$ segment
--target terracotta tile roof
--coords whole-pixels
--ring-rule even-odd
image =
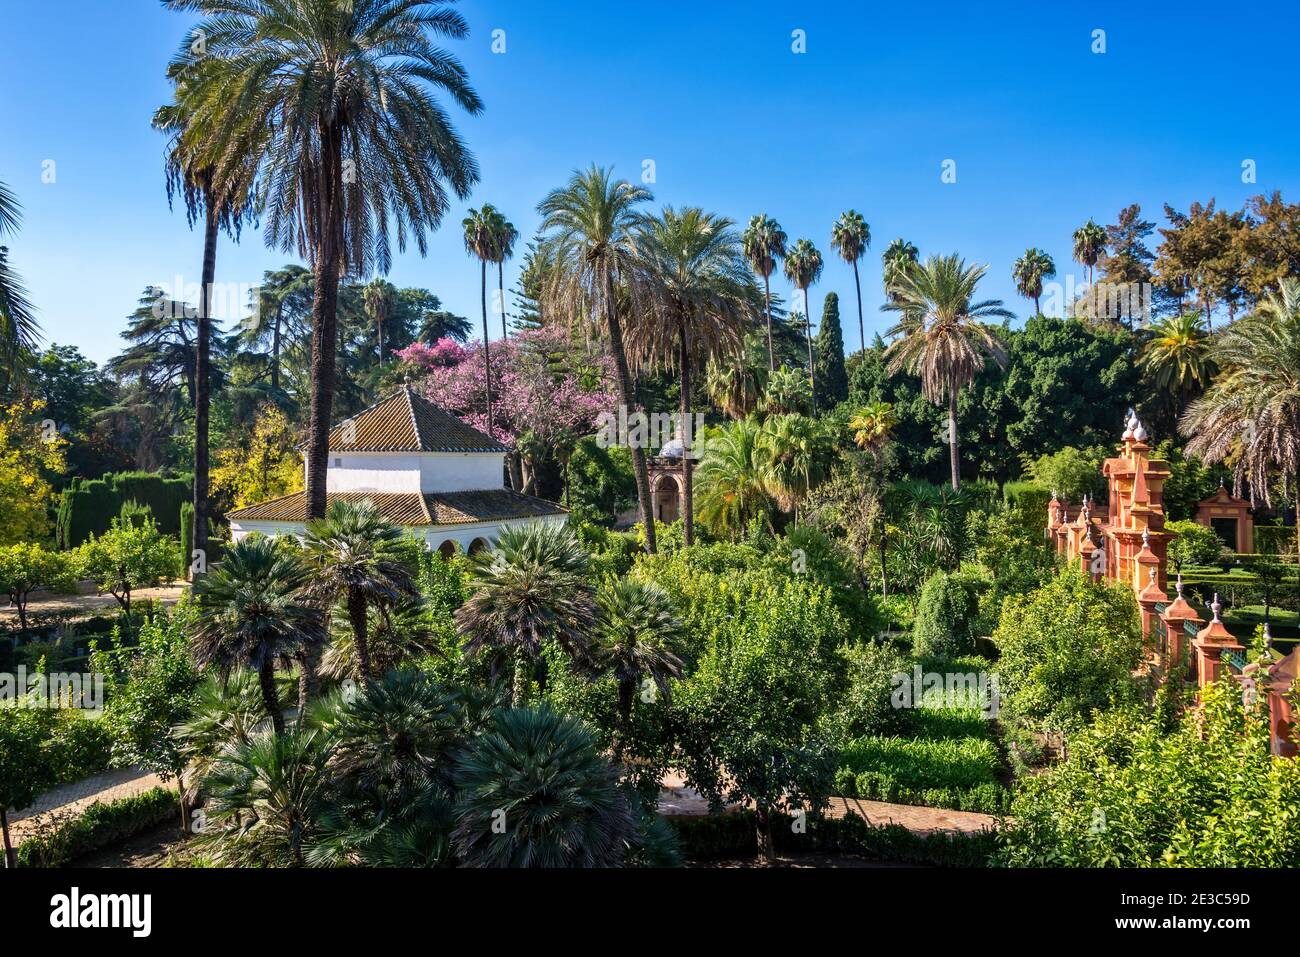
[[[384,516],[396,524],[414,526],[458,524],[567,514],[565,509],[551,502],[505,489],[440,493],[376,493],[354,492],[329,494],[327,500],[372,501]],[[288,496],[234,510],[227,514],[233,520],[304,522],[306,514],[306,492],[299,492]]]
[[[331,452],[368,451],[411,452],[506,452],[507,447],[495,439],[470,426],[455,416],[414,392],[407,386],[403,386],[367,409],[340,423],[331,430],[329,446]]]

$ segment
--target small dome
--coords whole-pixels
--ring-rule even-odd
[[[680,438],[675,438],[664,444],[660,450],[659,455],[666,458],[681,458],[684,454],[684,444]]]

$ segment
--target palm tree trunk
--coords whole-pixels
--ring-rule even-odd
[[[631,381],[622,334],[614,299],[614,285],[612,273],[607,269],[605,275],[605,297],[606,319],[609,332],[611,352],[615,362],[619,388],[623,406],[631,412],[640,410]],[[635,478],[642,522],[645,531],[646,549],[649,554],[656,554],[657,544],[645,453],[638,443],[629,443]]]
[[[693,487],[692,448],[685,441],[689,433],[692,446],[696,437],[690,432],[694,424],[690,422],[691,408],[691,390],[689,326],[682,320],[679,329],[679,361],[681,372],[680,405],[681,427],[683,443],[681,501],[681,512],[683,519],[683,543],[687,546],[693,545]]]
[[[1035,294],[1034,298],[1035,306],[1035,315],[1041,315],[1040,296]]]
[[[775,363],[773,341],[773,331],[770,290],[770,276],[765,272],[764,277],[765,303],[767,330],[767,337],[769,364],[769,371],[775,371]]]
[[[619,717],[618,730],[612,743],[613,756],[616,761],[621,758],[629,730],[635,690],[635,683],[629,676],[618,680],[618,713]]]
[[[808,290],[805,286],[803,290],[805,299],[806,323],[806,333],[810,379],[811,391],[812,410],[815,416],[817,409],[815,367],[811,331],[811,314]]]
[[[957,429],[957,393],[955,388],[949,387],[948,422],[951,476],[952,489],[959,489],[960,478],[959,473],[959,449]]]
[[[853,264],[859,321],[860,333],[860,350],[865,353],[865,336],[859,273],[858,261],[855,259]]]
[[[185,794],[184,773],[184,768],[180,767],[176,772],[178,795],[178,802],[182,823],[181,834],[188,837],[191,833],[191,826]]]
[[[215,263],[219,221],[219,211],[211,192],[209,175],[205,180],[204,198],[205,212],[205,228],[199,316],[198,315],[195,373],[195,419],[192,536],[192,548],[201,558],[198,574],[205,570],[208,544],[210,361],[212,290],[215,278]],[[194,556],[183,556],[183,561],[190,562]]]
[[[300,719],[304,713],[311,699],[316,695],[319,685],[318,668],[321,655],[321,651],[318,645],[313,644],[300,656],[299,697],[298,706]]]
[[[503,266],[503,260],[498,263],[498,280],[501,312],[502,318],[503,341],[508,340],[507,321],[507,317],[504,293]]]
[[[347,609],[351,626],[353,631],[357,672],[361,682],[368,682],[371,676],[368,649],[366,606],[366,598],[358,592],[350,592],[347,598]]]
[[[277,737],[282,736],[285,731],[284,718],[279,703],[274,677],[274,667],[272,661],[266,660],[259,670],[259,683],[264,704],[271,719],[274,730]]]
[[[490,353],[488,335],[486,300],[486,259],[481,259],[481,296],[484,360],[486,405],[486,415],[489,435],[492,431],[493,423],[492,400],[492,388],[490,374]]]
[[[12,845],[6,809],[0,805],[0,834],[2,834],[6,869],[13,869],[17,868],[16,852]]]
[[[337,304],[342,238],[342,205],[341,134],[334,124],[321,124],[323,186],[317,199],[320,209],[321,232],[317,239],[313,269],[314,277],[311,390],[308,437],[308,465],[306,487],[307,519],[323,518],[326,512],[329,439],[337,355]]]

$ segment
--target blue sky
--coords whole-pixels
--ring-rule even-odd
[[[391,280],[434,290],[449,308],[478,320],[478,270],[464,252],[459,223],[466,207],[491,201],[527,236],[537,224],[536,202],[575,168],[597,161],[634,180],[654,160],[656,204],[697,204],[743,222],[760,210],[778,218],[792,239],[811,237],[828,261],[813,297],[815,317],[828,290],[840,293],[847,346],[858,346],[851,269],[831,255],[830,224],[847,207],[857,208],[871,225],[873,240],[862,274],[868,338],[889,324],[881,304],[879,252],[896,236],[907,237],[926,254],[956,252],[990,267],[983,291],[1026,315],[1009,275],[1012,261],[1031,244],[1046,248],[1062,273],[1083,271],[1070,262],[1070,233],[1090,216],[1107,224],[1126,203],[1141,202],[1147,218],[1163,222],[1162,206],[1212,198],[1233,209],[1253,193],[1279,188],[1294,202],[1300,181],[1300,141],[1293,46],[1300,15],[1297,3],[1102,3],[904,4],[736,2],[694,3],[461,2],[471,37],[454,45],[487,107],[481,116],[457,120],[483,171],[470,203],[456,204],[423,259],[412,251],[397,258]],[[0,174],[26,206],[24,230],[10,242],[12,261],[25,277],[49,340],[75,344],[99,362],[117,352],[125,319],[145,285],[196,280],[202,244],[179,210],[169,211],[163,186],[161,138],[148,121],[168,93],[162,68],[191,22],[150,0],[7,1],[0,41]],[[223,239],[218,256],[217,282],[255,285],[264,270],[291,260],[247,229],[238,245]],[[1257,184],[1242,183],[1242,160],[1256,161]],[[807,53],[791,52],[793,30],[805,30]],[[505,30],[506,53],[492,53],[492,30]],[[1093,30],[1105,29],[1106,53],[1092,53]],[[957,182],[940,181],[946,159],[956,161]],[[55,162],[55,182],[41,182],[47,159]]]

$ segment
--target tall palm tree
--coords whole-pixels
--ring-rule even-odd
[[[765,485],[783,510],[793,512],[797,524],[801,504],[811,490],[825,476],[831,449],[824,431],[816,420],[800,415],[786,415],[768,418],[756,440],[756,451]]]
[[[362,290],[363,309],[376,327],[378,361],[381,367],[384,362],[384,343],[385,325],[392,314],[395,304],[396,288],[389,282],[379,277],[374,277]]]
[[[892,302],[895,297],[894,291],[904,275],[918,264],[919,252],[916,246],[901,238],[892,241],[882,254],[882,274],[884,287],[887,298]]]
[[[823,262],[821,255],[809,239],[799,239],[787,253],[784,264],[784,273],[787,279],[796,285],[803,293],[805,313],[810,385],[813,397],[813,411],[816,412],[816,381],[812,342],[812,324],[808,288],[817,281],[822,272]]]
[[[541,249],[550,267],[541,283],[541,300],[546,311],[559,316],[587,316],[603,321],[615,365],[622,405],[631,412],[641,410],[632,382],[619,307],[618,282],[630,273],[636,258],[635,235],[644,217],[637,208],[652,197],[650,192],[625,180],[614,180],[611,169],[594,166],[585,171],[575,171],[566,186],[552,191],[540,203],[542,241]],[[654,554],[657,546],[645,451],[635,445],[630,449],[647,551]]]
[[[1189,396],[1208,385],[1214,368],[1205,318],[1198,313],[1187,313],[1177,316],[1161,318],[1150,327],[1150,336],[1142,352],[1141,363],[1153,379],[1156,386],[1179,402],[1185,402]]]
[[[744,250],[753,270],[762,276],[764,281],[764,295],[767,331],[767,343],[769,371],[774,371],[776,367],[773,342],[770,279],[778,260],[785,256],[787,235],[777,222],[765,214],[759,214],[752,217],[744,233]]]
[[[22,355],[36,348],[40,333],[35,317],[35,309],[19,276],[8,263],[8,247],[0,242],[0,345],[6,376],[11,382],[21,374],[26,365],[20,361]],[[16,196],[0,181],[0,241],[9,233],[16,233],[21,221],[21,207]]]
[[[1232,460],[1237,485],[1247,482],[1252,500],[1270,504],[1270,481],[1279,478],[1284,489],[1295,490],[1300,479],[1300,280],[1285,278],[1278,289],[1259,303],[1254,313],[1228,326],[1215,340],[1215,358],[1221,370],[1205,394],[1190,404],[1180,424],[1180,431],[1189,438],[1188,451],[1210,462]],[[1298,522],[1297,550],[1300,554],[1300,526]]]
[[[640,364],[660,368],[676,366],[680,380],[680,413],[684,453],[682,463],[681,504],[684,544],[693,545],[693,455],[691,430],[693,368],[703,360],[716,357],[739,362],[745,331],[758,322],[757,292],[744,255],[742,241],[731,220],[691,206],[678,211],[667,206],[658,217],[648,221],[638,235],[637,281],[644,285],[646,304],[640,322],[629,332],[629,345]]]
[[[667,703],[670,698],[670,679],[681,678],[684,670],[683,647],[686,631],[685,625],[668,593],[656,584],[625,578],[605,583],[598,593],[599,622],[593,660],[596,671],[613,675],[618,691],[619,731],[613,747],[615,759],[620,758],[629,733],[637,688],[650,682]]]
[[[474,740],[456,763],[455,778],[459,798],[453,838],[462,864],[469,867],[609,867],[621,864],[633,831],[633,819],[614,767],[601,755],[593,737],[580,720],[558,715],[545,706],[537,709],[519,708],[499,711],[492,729]]]
[[[1056,267],[1049,254],[1035,247],[1031,247],[1014,263],[1012,273],[1018,291],[1021,295],[1034,301],[1035,315],[1041,315],[1040,299],[1044,281],[1056,276]]]
[[[506,304],[504,282],[504,262],[512,257],[515,245],[519,237],[518,230],[498,211],[494,211],[493,232],[495,251],[494,260],[498,268],[498,293],[502,320],[503,340],[508,338]]]
[[[756,410],[763,396],[769,376],[768,370],[763,366],[762,346],[757,336],[746,336],[741,358],[737,359],[714,357],[709,359],[705,372],[705,390],[711,401],[729,417],[737,420],[742,419]]]
[[[365,683],[372,677],[368,643],[368,609],[377,606],[390,607],[419,594],[402,550],[403,532],[382,515],[372,502],[338,499],[330,504],[325,518],[308,521],[305,531],[304,546],[311,575],[304,594],[326,609],[341,601],[352,627],[357,673]]]
[[[489,261],[493,261],[496,255],[496,209],[486,203],[481,209],[470,209],[469,214],[463,221],[465,247],[469,255],[479,258],[481,270],[481,298],[486,409],[486,416],[489,433],[492,429],[492,387],[490,371],[490,349],[487,319],[486,270]]]
[[[725,425],[711,436],[698,468],[699,490],[699,513],[702,523],[716,535],[729,535],[734,541],[755,518],[764,518],[770,527],[770,515],[773,505],[763,464],[764,460],[757,446],[763,427],[756,418],[747,418]]]
[[[310,646],[318,646],[323,639],[322,614],[303,600],[301,591],[306,581],[306,569],[291,555],[284,552],[269,538],[255,534],[226,549],[222,563],[195,581],[194,591],[199,613],[192,637],[195,659],[200,665],[214,668],[223,678],[239,667],[248,667],[257,673],[263,701],[278,736],[284,733],[284,722],[274,679],[275,663],[282,658],[301,657]]]
[[[1012,317],[999,300],[973,301],[977,285],[988,267],[968,265],[955,254],[945,257],[933,256],[922,266],[906,271],[897,282],[895,300],[882,306],[883,310],[901,312],[901,320],[887,334],[895,339],[887,353],[889,374],[906,371],[920,378],[923,395],[936,404],[948,401],[948,434],[952,488],[960,488],[957,407],[959,392],[972,382],[989,357],[1005,368],[1007,353],[983,320]]]
[[[1073,235],[1072,258],[1088,269],[1088,285],[1092,286],[1095,267],[1104,252],[1107,240],[1106,230],[1090,218],[1085,224],[1074,231]]]
[[[468,637],[464,647],[467,655],[491,654],[493,680],[500,676],[511,659],[533,666],[543,686],[547,676],[542,652],[546,641],[554,640],[577,661],[585,661],[595,618],[594,591],[588,576],[589,557],[569,528],[562,526],[536,523],[528,526],[504,528],[497,540],[494,553],[482,552],[471,565],[467,583],[471,595],[454,614],[460,631]],[[516,701],[526,675],[517,668],[510,700]]]
[[[766,416],[793,414],[809,414],[812,410],[812,394],[807,377],[797,370],[781,367],[770,374],[758,407],[760,413]]]
[[[254,169],[258,207],[264,210],[267,243],[308,257],[314,271],[312,385],[307,446],[308,517],[325,515],[328,447],[337,350],[337,310],[340,275],[388,271],[391,264],[390,236],[395,232],[400,250],[411,238],[423,255],[429,230],[437,228],[448,207],[447,186],[463,200],[479,177],[476,163],[432,93],[443,92],[472,115],[483,109],[460,61],[433,43],[434,36],[461,39],[469,32],[465,20],[447,4],[408,0],[296,0],[165,0],[170,8],[202,14],[194,29],[206,38],[202,49],[195,49],[188,36],[174,62],[190,127],[204,154],[215,159],[214,185],[223,196],[231,180]]]
[[[183,69],[172,67],[177,86],[175,102],[160,108],[154,115],[154,126],[170,136],[165,165],[169,204],[176,193],[182,197],[191,228],[201,217],[204,231],[199,308],[197,318],[194,379],[194,422],[192,547],[202,558],[198,571],[205,569],[209,526],[209,431],[211,379],[212,305],[218,235],[223,227],[232,237],[252,211],[252,187],[250,163],[230,167],[235,171],[218,180],[214,162],[190,128],[195,122],[183,93]]]
[[[832,244],[843,260],[853,265],[860,329],[860,349],[865,351],[865,333],[858,263],[870,245],[871,237],[869,226],[861,215],[854,210],[850,209],[841,215],[834,224],[832,230]]]

